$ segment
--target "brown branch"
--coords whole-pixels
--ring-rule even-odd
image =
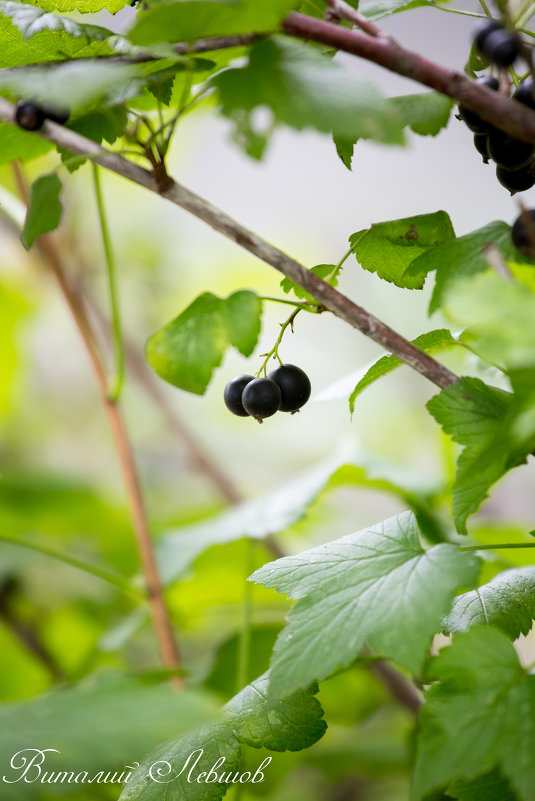
[[[325,0],[326,5],[330,8],[331,15],[338,19],[345,20],[355,25],[372,37],[382,37],[387,35],[381,29],[351,6],[343,0]]]
[[[410,711],[415,717],[418,713],[422,702],[422,696],[416,686],[399,671],[388,662],[384,660],[369,663],[369,669],[383,684],[387,688],[391,695]]]
[[[70,284],[67,278],[58,252],[50,234],[37,238],[36,246],[43,261],[54,275],[75,322],[83,341],[93,368],[116,450],[132,517],[134,530],[146,583],[148,598],[163,663],[174,670],[180,666],[180,656],[173,632],[168,610],[166,606],[153,547],[134,457],[125,424],[118,404],[108,397],[108,379],[91,324],[87,315],[82,297]],[[18,164],[14,163],[14,172],[21,197],[28,203],[28,191]],[[183,686],[183,680],[177,676],[173,682],[176,686]]]
[[[177,43],[173,48],[175,52],[181,55],[186,55],[195,54],[218,50],[250,45],[266,34],[256,33],[248,33],[246,34],[221,36],[197,40],[191,43]]]
[[[280,272],[306,290],[328,310],[371,339],[438,386],[443,388],[455,382],[459,378],[442,364],[424,352],[372,314],[355,303],[295,260],[247,229],[225,213],[191,191],[171,179],[168,188],[162,190],[151,172],[113,153],[104,150],[94,142],[73,131],[51,122],[46,122],[37,133],[40,137],[52,142],[78,155],[92,156],[93,160],[102,166],[158,194],[202,220],[216,230]],[[14,105],[0,97],[0,119],[10,123],[14,121]]]
[[[482,118],[521,140],[535,144],[535,112],[526,106],[478,84],[460,72],[440,66],[416,53],[406,49],[387,37],[374,37],[292,11],[282,23],[284,32],[300,39],[317,42],[360,57],[450,97],[457,102],[478,113]]]

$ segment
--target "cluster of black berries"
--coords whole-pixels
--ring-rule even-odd
[[[227,407],[233,414],[244,417],[251,416],[260,423],[265,418],[272,416],[278,411],[294,413],[298,411],[309,399],[311,392],[311,386],[309,378],[301,368],[289,364],[285,364],[272,371],[267,378],[256,378],[250,375],[241,375],[229,381],[224,390],[224,400]]]
[[[35,131],[41,128],[46,118],[59,124],[65,124],[69,118],[70,113],[67,109],[44,107],[32,101],[22,100],[17,103],[15,114],[15,120],[18,125],[25,130],[30,131]]]
[[[498,181],[513,194],[517,192],[525,191],[535,185],[535,150],[532,146],[501,131],[485,121],[475,112],[461,105],[458,110],[467,127],[474,132],[474,144],[486,164],[491,158],[497,165],[496,173]],[[519,55],[517,37],[506,30],[500,22],[492,20],[485,22],[475,35],[474,41],[481,53],[491,62],[501,67],[510,66]],[[535,109],[532,78],[528,77],[517,87],[512,96],[514,100]],[[495,92],[499,89],[499,81],[493,76],[481,76],[475,82]]]
[[[533,258],[535,254],[535,209],[523,210],[514,223],[511,230],[511,236],[514,246],[520,251]]]

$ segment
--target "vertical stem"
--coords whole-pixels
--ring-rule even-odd
[[[238,692],[246,685],[249,671],[250,648],[251,632],[252,610],[252,598],[253,586],[251,582],[246,581],[244,592],[242,626],[239,643],[237,676],[236,687],[236,692]],[[247,578],[251,575],[254,569],[254,564],[255,542],[249,538],[246,544],[245,573]]]
[[[124,348],[121,327],[120,307],[118,293],[115,261],[108,222],[106,215],[101,185],[99,167],[92,162],[92,168],[95,194],[106,264],[111,311],[111,316],[113,343],[115,362],[115,375],[108,390],[108,397],[112,400],[118,400],[124,380]]]

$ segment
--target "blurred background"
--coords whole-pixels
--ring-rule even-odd
[[[228,503],[210,474],[199,469],[178,427],[183,426],[240,495],[248,499],[283,486],[350,445],[375,476],[399,476],[402,483],[432,492],[443,515],[455,453],[423,406],[436,389],[405,367],[363,393],[351,420],[347,399],[314,400],[332,384],[382,355],[378,347],[331,315],[301,315],[279,351],[284,361],[302,366],[312,379],[313,399],[298,415],[277,415],[262,425],[230,415],[222,402],[223,385],[236,374],[256,371],[287,316],[284,306],[265,303],[260,344],[250,361],[229,351],[204,397],[189,395],[157,381],[166,406],[154,402],[130,371],[122,401],[141,476],[154,537],[213,515]],[[58,289],[34,251],[27,253],[7,226],[0,233],[0,533],[24,536],[131,578],[138,572],[138,560],[117,463],[87,357]],[[445,209],[459,236],[498,218],[511,223],[518,208],[474,150],[470,133],[454,116],[437,138],[409,136],[405,149],[359,141],[350,173],[339,159],[329,137],[278,130],[262,162],[247,158],[230,140],[230,126],[209,109],[185,118],[178,128],[168,165],[172,176],[308,266],[337,262],[346,250],[349,235],[376,222]],[[60,676],[74,682],[97,669],[149,670],[158,663],[152,628],[128,598],[93,577],[43,555],[0,542],[0,591],[21,624],[34,632],[49,659],[40,658],[5,614],[0,615],[0,700],[13,703],[47,691]],[[175,206],[104,172],[102,178],[119,275],[124,334],[139,355],[147,337],[207,289],[220,296],[248,287],[261,295],[280,295],[280,275]],[[260,789],[272,799],[406,799],[409,716],[386,698],[385,691],[363,667],[325,683],[320,694],[331,727],[325,739],[308,753],[277,757],[272,780]],[[236,637],[241,624],[247,560],[242,540],[207,550],[167,592],[188,671],[224,700],[235,692]],[[362,487],[341,487],[320,494],[299,522],[277,536],[286,551],[295,552],[374,523],[405,508],[400,499]],[[73,275],[80,274],[95,305],[109,315],[104,266],[89,164],[64,179],[62,227],[56,235]],[[405,292],[364,272],[352,257],[346,262],[340,286],[344,292],[409,338],[445,324],[439,315],[427,319],[428,290]],[[461,70],[469,54],[472,20],[431,7],[384,19],[382,25],[403,43],[442,64]],[[483,536],[514,536],[534,527],[533,464],[502,480],[473,522]],[[289,605],[274,592],[253,589],[254,668],[266,669],[274,637]],[[420,90],[415,84],[350,57],[337,56],[391,96]],[[477,365],[453,352],[440,357],[458,372],[475,373]],[[47,156],[25,167],[29,180],[54,167],[58,156]],[[102,13],[102,24],[121,31],[135,13],[128,7],[114,18]],[[0,169],[1,184],[15,192],[11,167]],[[255,565],[273,557],[261,543],[254,550]],[[112,799],[118,792],[104,787],[94,791]],[[522,196],[528,207],[535,189]]]

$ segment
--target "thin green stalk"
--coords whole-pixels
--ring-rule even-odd
[[[139,601],[145,599],[145,595],[132,587],[128,581],[114,574],[64,553],[56,550],[48,546],[21,538],[15,535],[0,533],[0,540],[12,544],[37,552],[63,562],[92,575],[112,585],[123,592]]]
[[[273,347],[265,356],[265,358],[257,374],[258,378],[263,371],[265,376],[267,376],[267,363],[272,356],[278,360],[280,365],[282,366],[282,361],[279,356],[278,351],[280,345],[285,332],[289,325],[292,329],[293,332],[293,323],[297,315],[301,310],[301,308],[296,308],[285,322],[281,324],[281,330],[277,339]]]
[[[492,14],[490,10],[485,1],[486,0],[479,0],[479,3],[485,14],[488,18],[492,18]]]
[[[293,306],[299,309],[313,313],[317,313],[316,308],[311,308],[308,304],[296,302],[290,300],[284,299],[268,296],[260,296],[259,300],[279,303]]]
[[[114,256],[101,186],[99,169],[97,165],[93,164],[94,187],[106,263],[111,310],[112,334],[115,365],[115,374],[108,390],[108,399],[114,402],[118,400],[123,386],[125,369],[124,348],[121,327],[120,309],[116,275],[116,269]]]
[[[332,273],[327,276],[324,280],[331,280],[336,277],[342,268],[343,265],[347,259],[353,252],[354,247],[359,243],[363,237],[364,233],[355,244],[345,253],[336,266]]]
[[[247,679],[249,671],[251,631],[252,611],[252,598],[253,586],[251,582],[247,581],[245,583],[243,606],[243,617],[239,643],[238,662],[236,686],[236,692],[239,692],[247,683]],[[255,541],[249,538],[246,544],[245,573],[246,579],[252,574],[254,567]]]
[[[473,12],[465,10],[458,9],[447,7],[437,2],[433,3],[433,7],[444,12],[456,14],[470,17],[475,18],[484,19],[488,17],[488,15],[477,12]]]
[[[527,548],[531,548],[535,547],[535,542],[531,543],[505,543],[501,544],[479,545],[463,545],[459,546],[459,550],[466,551],[484,550],[505,549]]]

